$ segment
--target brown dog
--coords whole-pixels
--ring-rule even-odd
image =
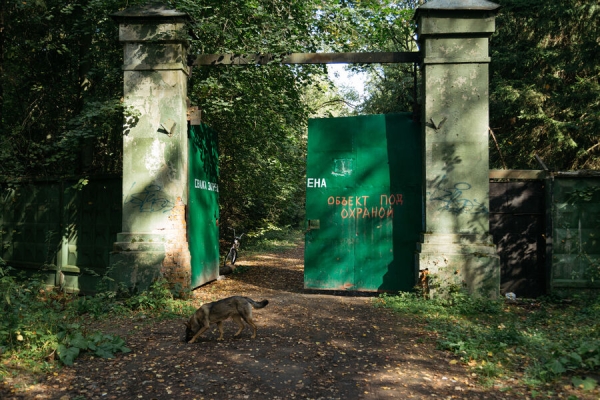
[[[253,331],[252,339],[256,337],[257,328],[252,319],[252,308],[263,308],[268,304],[268,300],[257,302],[247,297],[235,296],[202,305],[192,316],[189,321],[185,323],[186,327],[186,342],[193,343],[208,329],[211,323],[216,323],[221,335],[217,340],[223,340],[223,331],[222,322],[231,317],[237,324],[240,327],[234,336],[238,336],[245,327],[242,320],[252,327]]]

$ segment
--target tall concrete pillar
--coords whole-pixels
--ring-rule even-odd
[[[418,245],[417,264],[420,270],[428,269],[434,286],[466,286],[471,293],[494,297],[499,293],[500,275],[499,258],[489,232],[489,184],[488,129],[489,94],[488,90],[489,38],[495,29],[495,16],[499,6],[486,0],[432,0],[417,9],[418,39],[423,59],[423,97],[422,112],[423,148],[424,232]]]
[[[129,288],[144,289],[157,277],[165,276],[173,283],[179,283],[183,286],[189,285],[189,253],[185,232],[185,205],[187,201],[188,154],[187,147],[187,82],[188,78],[186,28],[187,14],[155,5],[132,8],[111,15],[119,24],[119,40],[124,44],[124,104],[128,108],[125,120],[123,142],[123,203],[122,232],[118,234],[111,258],[112,276]]]

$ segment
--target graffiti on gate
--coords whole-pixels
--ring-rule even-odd
[[[145,187],[143,191],[136,193],[130,194],[127,202],[125,203],[137,208],[139,212],[159,212],[166,213],[172,210],[175,204],[164,195],[162,186],[156,184],[152,184]],[[130,189],[132,189],[136,184],[135,182]]]
[[[393,218],[394,214],[394,207],[403,205],[403,196],[400,192],[395,194],[381,194],[379,197],[379,204],[372,200],[370,196],[330,196],[326,199],[329,206],[338,207],[340,215],[342,219],[377,218],[381,219],[388,218]]]
[[[488,207],[475,198],[469,198],[467,193],[473,186],[467,182],[458,182],[451,186],[445,186],[448,182],[445,175],[435,186],[434,192],[427,192],[427,198],[432,202],[440,202],[438,210],[449,212],[456,215],[463,214],[489,214]]]

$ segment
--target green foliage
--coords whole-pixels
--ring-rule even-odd
[[[107,15],[132,2],[117,0],[85,0],[66,3],[58,0],[32,1],[18,1],[10,0],[2,5],[3,28],[0,32],[0,116],[0,174],[5,177],[34,177],[89,173],[113,173],[121,170],[123,111],[120,99],[122,95],[122,46],[117,40],[117,25]]]
[[[413,70],[413,66],[408,64],[401,64],[397,65],[385,65],[371,71],[370,78],[367,82],[365,89],[369,94],[368,98],[364,102],[358,110],[358,114],[383,114],[412,111],[418,96],[418,84],[415,84],[415,80],[414,75],[419,71]]]
[[[594,387],[597,383],[580,377],[600,369],[600,338],[598,334],[598,322],[600,318],[600,298],[583,298],[572,303],[554,302],[549,299],[538,301],[522,301],[515,304],[458,294],[452,296],[452,300],[436,298],[428,300],[413,293],[400,293],[396,295],[381,295],[377,304],[391,308],[399,313],[413,315],[427,323],[428,328],[436,333],[439,348],[453,352],[485,382],[520,379],[535,388],[565,376],[573,376],[573,383],[589,389]]]
[[[326,37],[336,37],[335,42],[326,44],[334,51],[357,52],[393,52],[416,51],[414,11],[421,2],[414,0],[397,1],[385,0],[374,0],[370,1],[358,1],[328,2],[322,5],[321,10],[322,15],[317,24]],[[368,77],[366,87],[366,99],[354,110],[354,114],[380,114],[411,111],[417,95],[415,86],[413,64],[370,65],[348,65],[349,70],[366,72]]]
[[[590,377],[585,377],[583,378],[576,376],[571,379],[572,384],[576,387],[582,388],[583,390],[590,391],[594,389],[595,389],[598,384],[598,382],[594,379]]]
[[[308,107],[308,112],[309,118],[322,118],[341,117],[350,115],[350,111],[358,105],[358,94],[349,88],[337,88],[328,78],[322,77],[314,77],[312,85],[305,88],[302,96],[302,100]]]
[[[324,47],[339,52],[372,51],[411,51],[415,49],[414,36],[414,22],[412,18],[414,11],[421,1],[413,0],[379,0],[357,1],[324,1],[319,6],[318,19],[316,25],[323,40]]]
[[[600,67],[597,61],[600,56],[600,29],[597,22],[600,17],[600,8],[596,2],[573,0],[558,2],[549,2],[541,0],[498,0],[502,8],[497,20],[497,29],[491,40],[490,125],[494,131],[508,168],[539,168],[533,155],[538,154],[550,168],[555,170],[596,169],[600,166],[600,149],[597,138],[597,133],[600,127]],[[501,167],[500,153],[490,150],[491,160],[494,167]]]
[[[249,252],[282,251],[288,250],[297,247],[298,243],[304,240],[303,233],[299,230],[289,226],[285,227],[277,227],[272,225],[265,228],[259,229],[247,235],[247,243],[245,245]]]
[[[207,85],[212,85],[213,80],[210,75],[217,74],[219,85],[213,89],[220,92],[195,100],[205,112],[207,123],[219,133],[220,171],[220,223],[225,233],[230,226],[238,227],[243,231],[249,231],[270,222],[276,224],[298,223],[298,218],[301,214],[305,187],[304,180],[306,146],[304,138],[306,126],[306,111],[299,105],[301,92],[295,77],[290,68],[273,66],[268,68],[218,69],[206,70],[207,78],[198,82],[192,95],[205,90]],[[234,98],[226,107],[214,100],[222,98]]]
[[[90,351],[95,355],[102,358],[114,358],[115,353],[120,352],[126,353],[132,351],[125,346],[125,341],[119,337],[98,332],[86,336],[81,332],[82,326],[78,324],[67,324],[62,326],[57,335],[58,344],[56,351],[61,362],[66,365],[72,365],[74,360],[78,357],[81,351]]]
[[[92,317],[97,318],[110,312],[118,314],[122,313],[121,305],[116,298],[116,292],[106,291],[101,290],[94,296],[81,296],[74,301],[75,312],[79,315],[89,315]]]
[[[122,338],[97,332],[88,333],[85,327],[79,322],[80,304],[73,296],[54,289],[49,289],[40,281],[35,278],[21,281],[11,274],[11,268],[2,263],[0,267],[0,291],[3,295],[0,305],[2,317],[0,321],[0,352],[10,355],[18,363],[36,363],[40,369],[50,368],[54,353],[63,364],[71,365],[76,357],[83,351],[88,351],[100,357],[111,358],[117,352],[129,352]]]
[[[0,366],[0,376],[6,373],[6,369],[14,365],[39,370],[47,370],[53,368],[53,360],[57,359],[61,364],[70,365],[84,352],[103,358],[112,358],[117,353],[130,351],[121,337],[114,335],[92,330],[87,325],[94,319],[125,317],[138,312],[151,313],[160,318],[179,318],[192,312],[193,308],[187,302],[174,300],[165,280],[157,280],[148,291],[125,299],[119,299],[114,291],[102,291],[93,297],[79,297],[53,289],[48,288],[38,278],[20,279],[13,274],[13,270],[0,259],[0,322],[0,352],[12,361],[8,364]]]
[[[228,232],[227,227],[234,226],[246,232],[273,224],[298,224],[301,219],[304,193],[304,161],[306,152],[305,133],[309,109],[301,97],[312,78],[323,74],[323,68],[310,66],[294,67],[274,64],[267,67],[250,66],[221,68],[207,67],[195,68],[189,88],[189,99],[203,110],[204,121],[219,133],[220,173],[220,224],[222,232]],[[282,53],[316,51],[318,44],[311,26],[317,1],[295,0],[283,2],[268,0],[247,0],[236,2],[224,2],[216,0],[201,1],[176,1],[171,4],[190,14],[195,22],[192,29],[200,40],[191,42],[191,53]]]
[[[125,301],[125,305],[131,309],[140,311],[159,310],[166,309],[173,300],[173,296],[169,288],[168,283],[164,277],[153,282],[149,289],[135,296],[133,296]]]

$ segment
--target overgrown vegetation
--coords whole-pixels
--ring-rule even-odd
[[[497,141],[497,146],[490,142],[490,164],[492,168],[515,169],[540,169],[537,154],[551,170],[599,169],[600,165],[600,145],[596,136],[600,125],[600,67],[597,61],[600,56],[600,26],[597,22],[600,15],[600,7],[597,1],[571,0],[556,2],[541,0],[495,0],[501,7],[496,19],[496,29],[490,40],[490,127]],[[376,1],[344,1],[324,9],[325,32],[345,38],[342,51],[415,51],[415,21],[411,19],[415,9],[425,1],[419,0],[405,0],[399,1],[380,0]],[[411,110],[415,96],[412,65],[407,64],[352,66],[355,70],[365,71],[368,75],[365,100],[355,109],[357,113],[385,113]]]
[[[490,162],[494,168],[540,168],[534,156],[539,155],[552,170],[598,169],[600,165],[600,147],[596,136],[600,125],[600,67],[597,61],[600,55],[599,28],[600,7],[597,1],[571,0],[552,2],[541,0],[497,0],[502,7],[497,20],[496,33],[491,37],[490,94],[490,125],[496,136],[502,154],[490,147]]]
[[[257,230],[248,234],[247,237],[247,247],[249,252],[281,252],[297,247],[299,242],[304,241],[303,232],[290,226],[280,227],[271,226],[267,228]]]
[[[165,280],[157,280],[149,290],[134,296],[123,298],[118,297],[116,292],[104,289],[93,297],[79,296],[63,292],[56,288],[49,288],[37,277],[26,279],[16,275],[15,271],[2,262],[0,266],[0,353],[4,361],[0,366],[0,378],[13,367],[24,369],[34,372],[47,372],[60,364],[71,365],[77,357],[86,352],[95,356],[105,358],[112,358],[116,353],[129,351],[123,338],[91,329],[90,323],[107,317],[122,316],[143,312],[156,318],[186,316],[193,310],[185,301],[174,300]]]
[[[129,352],[125,340],[118,336],[104,333],[92,328],[94,322],[100,322],[106,318],[118,316],[124,318],[139,314],[156,319],[187,317],[194,311],[194,307],[184,299],[175,299],[166,280],[160,279],[154,282],[149,290],[133,295],[127,295],[125,291],[110,290],[112,280],[107,276],[102,277],[95,296],[80,296],[62,291],[58,288],[48,288],[39,276],[26,278],[0,259],[0,354],[4,360],[0,365],[0,379],[14,367],[35,372],[47,372],[62,364],[71,365],[77,357],[85,353],[104,358],[112,358],[118,352]],[[281,251],[296,246],[301,237],[301,231],[288,228],[264,229],[248,235],[248,241],[242,244],[247,252],[269,251]],[[235,271],[243,274],[247,267]]]
[[[500,385],[508,392],[516,381],[530,386],[533,394],[545,388],[545,384],[555,382],[561,379],[569,379],[573,385],[588,390],[594,389],[598,383],[589,375],[600,370],[600,297],[575,297],[568,300],[553,298],[514,301],[494,300],[473,297],[459,291],[446,298],[426,299],[418,293],[400,293],[396,295],[381,295],[376,304],[419,318],[426,323],[428,328],[436,334],[438,348],[452,352],[460,357],[460,361],[471,368],[480,378],[483,383]]]
[[[118,42],[118,25],[109,15],[126,8],[149,3],[145,0],[16,1],[8,0],[0,9],[0,178],[12,180],[64,176],[91,176],[98,174],[119,174],[122,168],[122,135],[138,118],[134,111],[123,108],[122,44]],[[337,113],[344,102],[353,103],[354,113],[384,113],[411,110],[419,94],[414,89],[414,65],[356,65],[352,68],[370,72],[364,101],[361,105],[354,94],[336,93],[328,83],[324,66],[284,66],[275,64],[267,67],[194,68],[189,85],[189,99],[203,110],[203,120],[219,133],[220,165],[220,222],[222,227],[235,226],[247,230],[275,225],[297,225],[303,218],[307,117]],[[552,169],[598,168],[599,87],[598,50],[598,4],[577,0],[563,2],[498,0],[502,7],[497,19],[497,30],[491,39],[490,92],[490,124],[499,144],[490,151],[493,168],[538,168],[534,155],[539,154]],[[232,2],[217,0],[171,0],[164,3],[191,15],[190,53],[274,53],[329,51],[416,51],[414,11],[424,0],[341,1],[337,0],[247,0]]]

